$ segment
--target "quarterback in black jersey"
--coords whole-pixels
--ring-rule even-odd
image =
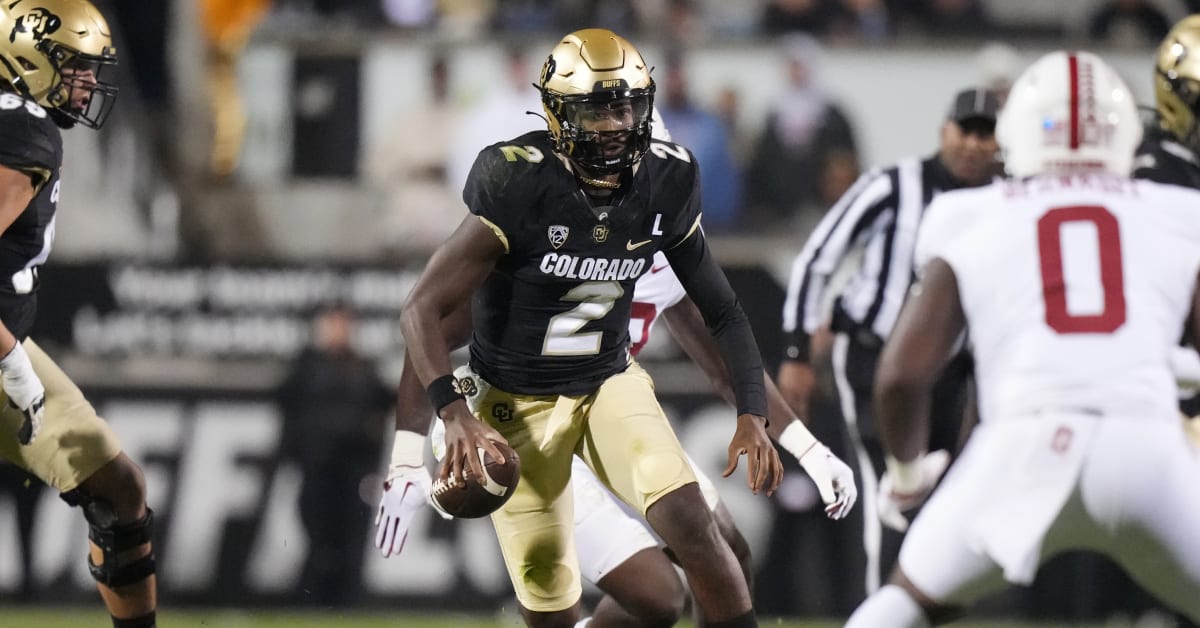
[[[587,29],[564,36],[544,63],[539,83],[549,128],[484,148],[476,161],[463,194],[471,214],[433,256],[405,305],[401,322],[411,360],[446,427],[446,452],[442,481],[482,474],[479,448],[499,457],[492,441],[506,441],[521,455],[521,479],[512,498],[492,517],[526,623],[532,626],[572,626],[578,620],[581,583],[573,542],[569,484],[571,457],[578,454],[613,492],[643,514],[680,560],[708,626],[756,626],[749,592],[735,557],[721,538],[675,435],[654,397],[652,380],[629,356],[628,328],[634,283],[650,269],[653,253],[663,250],[718,341],[734,385],[738,416],[726,473],[732,473],[741,454],[748,454],[750,488],[774,490],[783,469],[765,431],[766,404],[761,361],[746,317],[705,242],[700,223],[699,173],[690,152],[674,144],[651,141],[650,124],[654,87],[648,67],[635,47],[609,30]],[[470,347],[470,386],[453,375],[440,321],[473,297],[473,336]]]
[[[104,123],[113,103],[117,88],[106,80],[117,60],[106,20],[88,0],[10,0],[0,5],[0,148],[0,356],[0,378],[6,403],[0,401],[0,457],[29,471],[60,492],[67,504],[80,506],[89,527],[89,568],[116,628],[155,627],[156,593],[152,511],[146,506],[144,478],[139,467],[122,452],[116,436],[85,399],[79,389],[28,336],[36,314],[39,266],[46,261],[53,240],[63,149],[60,129],[80,124],[96,129]]]

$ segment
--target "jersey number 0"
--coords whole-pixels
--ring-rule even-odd
[[[1099,206],[1070,206],[1051,209],[1038,220],[1038,245],[1046,324],[1059,333],[1112,333],[1126,322],[1126,303],[1124,291],[1120,234],[1117,220],[1106,208]],[[1094,226],[1096,232],[1100,284],[1103,295],[1103,308],[1099,313],[1082,315],[1069,313],[1067,299],[1068,291],[1064,277],[1064,264],[1062,228],[1067,223],[1086,223]]]

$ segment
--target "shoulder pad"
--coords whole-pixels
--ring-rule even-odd
[[[657,139],[653,139],[647,152],[646,158],[655,158],[668,161],[677,160],[686,163],[693,163],[694,159],[690,151],[684,146],[671,142]]]
[[[24,99],[14,94],[0,92],[0,165],[27,172],[40,174],[59,168],[61,159],[61,133],[44,108],[29,100]]]

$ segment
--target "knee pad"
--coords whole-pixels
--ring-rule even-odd
[[[112,504],[106,500],[77,490],[62,494],[64,501],[73,506],[80,506],[89,525],[89,539],[101,552],[101,560],[98,565],[89,555],[88,564],[90,573],[97,582],[111,588],[137,583],[154,574],[156,569],[153,546],[148,554],[130,559],[122,559],[122,554],[152,541],[153,529],[153,511],[147,507],[145,515],[139,520],[125,524],[118,524]]]

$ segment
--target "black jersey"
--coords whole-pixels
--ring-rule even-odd
[[[1132,176],[1136,178],[1200,189],[1200,159],[1189,149],[1178,143],[1173,136],[1159,129],[1151,129],[1137,149]]]
[[[0,319],[19,340],[25,338],[32,327],[36,311],[36,291],[38,287],[38,268],[48,257],[54,235],[54,222],[59,190],[59,175],[63,154],[61,131],[44,109],[34,102],[10,93],[0,93],[0,165],[26,173],[36,191],[29,205],[0,236]]]
[[[651,268],[654,252],[680,244],[698,228],[700,215],[699,174],[690,152],[674,144],[655,141],[634,172],[626,174],[621,188],[606,207],[592,206],[574,177],[554,153],[548,132],[538,131],[485,148],[477,158],[464,189],[464,200],[470,210],[491,227],[507,249],[477,294],[473,305],[474,331],[470,349],[472,366],[483,379],[508,393],[582,395],[594,391],[607,378],[624,370],[629,362],[629,322],[635,281]]]

